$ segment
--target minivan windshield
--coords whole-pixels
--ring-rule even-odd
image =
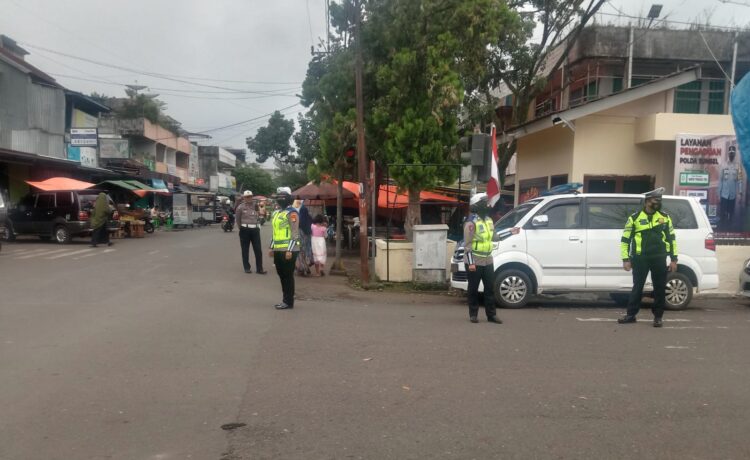
[[[499,220],[495,224],[495,231],[511,228],[517,225],[539,202],[539,200],[532,200],[534,201],[529,201],[515,208],[506,214]]]

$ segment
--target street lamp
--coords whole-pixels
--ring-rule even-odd
[[[663,7],[663,5],[659,4],[652,4],[647,16],[650,19],[649,26],[650,27],[653,21],[660,16],[661,11]]]

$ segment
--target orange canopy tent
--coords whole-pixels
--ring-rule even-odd
[[[27,184],[44,191],[74,191],[87,189],[93,187],[95,184],[64,177],[56,177],[37,182],[33,181],[26,181]]]
[[[409,201],[408,194],[404,193],[399,193],[397,187],[393,185],[389,185],[381,184],[379,188],[378,201],[378,208],[389,209],[398,209],[407,208]],[[420,192],[420,201],[427,201],[453,203],[458,203],[458,199],[453,197],[433,192],[425,191]],[[359,200],[359,184],[353,182],[343,181],[343,188],[353,193],[355,199]]]

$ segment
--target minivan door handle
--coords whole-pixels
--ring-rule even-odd
[[[579,236],[571,235],[573,236],[569,236],[569,241],[578,241],[580,240]]]

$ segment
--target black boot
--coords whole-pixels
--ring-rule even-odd
[[[663,322],[662,318],[654,318],[653,325],[653,327],[658,328],[664,327],[663,326]]]
[[[503,322],[496,316],[491,316],[493,317],[488,317],[488,322],[498,324],[502,324]]]
[[[478,319],[477,316],[470,316],[470,322],[473,323],[478,323]]]
[[[627,315],[620,318],[616,321],[620,324],[625,324],[636,323],[636,321],[637,321],[635,316],[631,316]]]

